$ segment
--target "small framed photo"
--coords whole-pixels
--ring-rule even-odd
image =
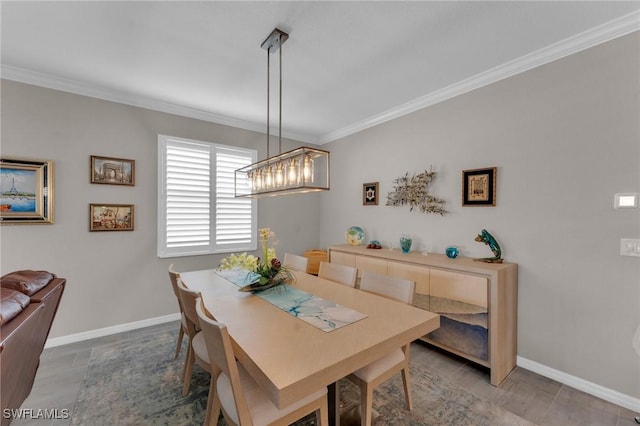
[[[496,166],[491,168],[464,170],[462,173],[462,206],[496,206],[496,192],[497,170]]]
[[[0,224],[53,224],[53,160],[38,160],[22,159],[0,158]]]
[[[135,186],[135,160],[108,157],[92,156],[90,158],[90,165],[91,183],[100,184],[122,185]]]
[[[378,205],[379,199],[378,194],[378,190],[379,182],[374,182],[372,183],[367,183],[363,184],[363,205]]]
[[[130,204],[90,204],[89,209],[89,219],[90,217],[89,228],[90,231],[134,231],[134,205]]]

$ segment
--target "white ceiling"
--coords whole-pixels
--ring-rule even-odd
[[[291,35],[283,48],[283,136],[321,144],[630,32],[640,29],[640,1],[546,1],[542,2],[506,1],[401,1],[379,2],[342,1],[324,2],[298,1],[269,2],[213,1],[137,1],[24,2],[1,1],[1,77],[264,132],[266,128],[267,53],[259,45],[276,26]],[[272,130],[277,127],[277,86],[272,82]],[[272,75],[277,76],[277,55],[272,55]]]

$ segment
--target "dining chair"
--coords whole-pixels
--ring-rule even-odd
[[[409,370],[409,343],[401,348],[395,350],[346,377],[360,387],[361,395],[361,426],[370,426],[372,421],[372,410],[373,390],[379,385],[384,382],[398,372],[402,374],[407,409],[412,410]],[[409,304],[412,303],[415,291],[415,283],[410,280],[396,278],[378,274],[368,271],[363,271],[360,284],[360,289]]]
[[[328,426],[328,404],[327,391],[325,387],[300,400],[280,409],[273,404],[269,398],[254,380],[236,360],[227,328],[224,324],[217,322],[208,315],[202,302],[196,304],[196,310],[213,370],[207,405],[207,421],[205,425],[217,425],[218,416],[221,410],[227,423],[237,426],[282,425],[288,425],[315,411],[317,425]]]
[[[196,313],[198,320],[198,326],[201,330],[196,335],[193,346],[196,363],[210,373],[210,377],[209,396],[215,394],[215,383],[220,371],[216,364],[210,362],[209,354],[206,342],[206,337],[200,324],[200,314],[210,319],[215,320],[210,311],[206,309],[202,297],[198,297],[195,301]],[[211,420],[213,405],[211,402],[212,398],[211,396],[207,402],[204,425],[216,425],[220,413],[216,413],[215,417]]]
[[[291,269],[306,272],[308,263],[308,259],[305,257],[289,253],[285,253],[283,261],[283,265]]]
[[[196,311],[196,302],[201,296],[201,292],[191,290],[187,288],[181,279],[177,279],[177,286],[181,301],[184,309],[187,327],[185,333],[188,337],[188,344],[187,353],[183,370],[183,397],[188,394],[191,381],[194,363],[198,363],[205,371],[212,372],[205,343],[203,334],[201,333],[198,315]]]
[[[327,262],[321,262],[319,266],[318,277],[324,278],[351,287],[356,287],[357,269],[350,266]]]
[[[179,332],[174,359],[177,359],[181,350],[184,335],[187,327],[186,320],[183,309],[178,290],[178,285],[177,283],[180,278],[180,274],[174,270],[174,265],[170,264],[168,270],[170,280],[174,294],[178,302],[181,319],[180,329]]]

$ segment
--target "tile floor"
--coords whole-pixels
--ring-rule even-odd
[[[412,362],[427,362],[449,380],[478,396],[494,402],[509,411],[541,426],[586,426],[637,426],[633,418],[638,414],[519,367],[514,370],[499,388],[490,385],[488,370],[462,359],[420,343],[414,343],[411,352]],[[64,409],[72,412],[81,387],[93,347],[112,343],[148,333],[177,329],[179,323],[174,322],[48,349],[44,351],[32,392],[21,408],[31,409],[57,409],[61,415]],[[13,426],[40,425],[60,426],[69,424],[70,420],[60,418],[53,420],[37,420],[17,419],[12,422]]]

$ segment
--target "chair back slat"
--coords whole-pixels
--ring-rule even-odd
[[[188,289],[180,278],[177,281],[177,287],[179,295],[187,322],[192,324],[195,330],[199,329],[198,325],[199,321],[196,310],[196,299],[200,298],[201,296],[200,292]]]
[[[342,284],[352,287],[356,287],[357,269],[353,267],[348,266],[335,263],[321,262],[319,266],[318,276]]]
[[[410,280],[391,277],[367,271],[363,271],[360,285],[360,289],[381,295],[393,299],[409,304],[412,304],[415,291],[415,282]]]
[[[305,272],[307,271],[308,259],[305,257],[289,253],[285,253],[283,261],[283,264],[287,267],[294,270]]]
[[[180,274],[174,270],[173,264],[171,264],[168,269],[169,276],[173,291],[177,299],[179,305],[180,311],[182,314],[184,311],[180,298],[178,290],[178,281],[180,278]]]

